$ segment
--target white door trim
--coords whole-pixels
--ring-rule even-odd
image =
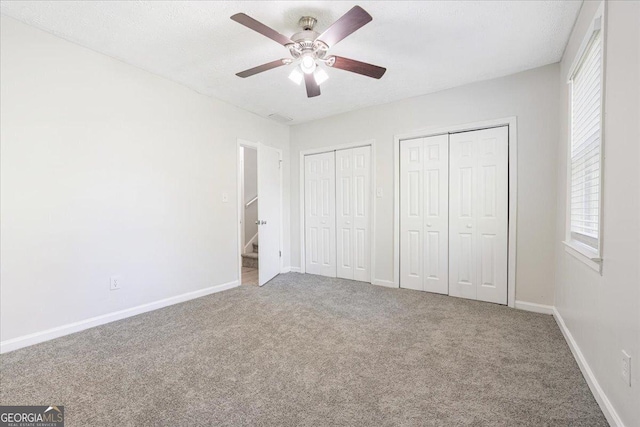
[[[300,220],[300,273],[306,273],[305,231],[305,212],[304,208],[305,194],[305,163],[304,159],[306,155],[318,154],[340,150],[367,146],[371,146],[371,196],[370,207],[371,211],[370,228],[371,255],[370,266],[371,271],[370,278],[372,284],[377,281],[375,278],[375,263],[376,243],[375,232],[376,210],[376,140],[366,140],[362,141],[305,150],[300,151],[299,158],[299,198]]]
[[[254,142],[238,138],[236,146],[237,187],[237,210],[238,242],[237,246],[238,260],[238,282],[241,286],[242,280],[242,255],[244,248],[244,235],[243,212],[244,207],[243,198],[243,171],[241,166],[240,151],[240,147],[248,147],[258,150],[261,142]],[[279,179],[280,183],[279,188],[280,199],[279,203],[280,209],[280,240],[279,244],[281,253],[279,269],[281,273],[285,272],[283,265],[284,254],[282,254],[284,237],[283,239],[284,220],[283,213],[284,213],[283,204],[283,150],[281,149],[269,146],[278,152],[280,158]]]
[[[245,212],[246,208],[243,206],[245,198],[244,185],[244,146],[238,146],[238,171],[240,171],[238,176],[239,184],[238,200],[240,216],[239,220],[240,228],[240,239],[241,245],[245,245],[243,247],[242,253],[246,253],[247,248],[245,247],[248,246],[244,244],[246,236],[245,227],[244,225],[245,221]],[[242,151],[242,155],[240,155],[241,149]]]
[[[400,234],[400,203],[399,196],[400,174],[400,140],[420,138],[445,134],[463,132],[503,126],[508,126],[509,143],[508,141],[509,151],[508,157],[509,165],[509,176],[508,180],[509,190],[508,252],[508,307],[515,307],[516,270],[517,216],[517,116],[472,123],[435,127],[394,135],[394,244],[394,261],[393,278],[395,287],[399,288],[400,274],[399,238]]]

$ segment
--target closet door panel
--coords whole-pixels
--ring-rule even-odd
[[[476,136],[475,132],[464,132],[450,135],[450,183],[449,194],[450,198],[449,209],[449,241],[450,245],[449,258],[449,295],[472,299],[476,299],[476,288],[477,284],[475,259],[477,254],[475,229],[476,225],[475,210],[477,204],[476,185]]]
[[[371,232],[370,228],[371,216],[371,146],[365,146],[352,149],[353,177],[353,219],[352,223],[353,260],[354,264],[353,269],[353,279],[360,281],[371,282],[371,270],[370,266],[371,254]]]
[[[424,139],[425,148],[424,173],[424,239],[423,243],[424,265],[424,277],[423,290],[443,294],[448,294],[448,170],[449,163],[448,154],[448,135],[441,135]]]
[[[497,128],[453,134],[450,138],[450,246],[449,264],[450,270],[450,295],[502,304],[507,304],[508,222],[508,127]]]
[[[479,255],[476,261],[476,268],[478,272],[477,300],[507,305],[508,238],[508,127],[497,128],[479,131],[478,140],[478,198],[477,219],[478,247]]]
[[[401,205],[401,287],[445,294],[448,292],[448,134],[401,142],[401,189],[400,193]]]
[[[424,183],[425,155],[426,147],[423,138],[410,140],[400,141],[400,171],[401,175],[400,194],[400,288],[423,290],[424,278],[424,237],[423,233],[425,219],[424,210],[424,196],[425,192]]]
[[[353,212],[354,204],[352,186],[353,188],[353,160],[352,149],[347,150],[340,150],[335,152],[336,160],[336,182],[338,183],[336,197],[336,207],[337,245],[337,277],[349,279],[354,279],[353,246]]]
[[[305,156],[305,231],[306,273],[317,274],[336,278],[336,224],[335,199],[336,195],[335,188],[335,152],[325,153]]]
[[[370,177],[371,171],[370,160],[370,146],[336,151],[336,179],[338,183],[336,198],[337,202],[336,207],[337,216],[336,221],[338,231],[337,238],[337,277],[369,282],[371,281],[370,260]]]

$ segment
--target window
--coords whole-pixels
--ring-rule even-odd
[[[574,248],[594,261],[600,261],[602,183],[601,179],[602,123],[603,48],[601,26],[601,15],[595,20],[590,33],[584,43],[577,61],[572,69],[569,80],[571,97],[568,208],[568,243]]]

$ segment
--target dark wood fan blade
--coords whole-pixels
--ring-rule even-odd
[[[329,47],[333,46],[369,22],[373,19],[365,10],[358,6],[355,6],[335,22],[316,39],[325,43]]]
[[[239,13],[232,16],[231,15],[231,19],[263,35],[285,46],[294,43],[292,40],[269,27],[265,25],[243,13]]]
[[[332,57],[336,59],[332,66],[334,68],[342,69],[348,71],[374,78],[379,79],[385,74],[386,68],[381,67],[374,65],[351,59],[337,56]]]
[[[240,77],[244,78],[275,68],[285,65],[289,64],[291,60],[285,59],[280,59],[243,71],[235,74]]]
[[[317,83],[312,73],[310,74],[304,74],[305,85],[306,87],[307,93],[308,98],[318,96],[321,94],[319,85]]]

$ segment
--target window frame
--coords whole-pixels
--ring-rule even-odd
[[[605,87],[606,41],[604,3],[603,1],[594,16],[579,48],[567,75],[568,95],[568,112],[567,165],[566,199],[565,203],[566,213],[565,240],[563,241],[566,251],[596,271],[602,274],[603,226],[604,177],[605,95]],[[600,101],[600,148],[599,152],[600,172],[599,180],[598,237],[597,248],[588,245],[573,236],[571,230],[572,163],[573,127],[573,79],[583,62],[593,39],[599,31],[600,35],[601,50]]]

